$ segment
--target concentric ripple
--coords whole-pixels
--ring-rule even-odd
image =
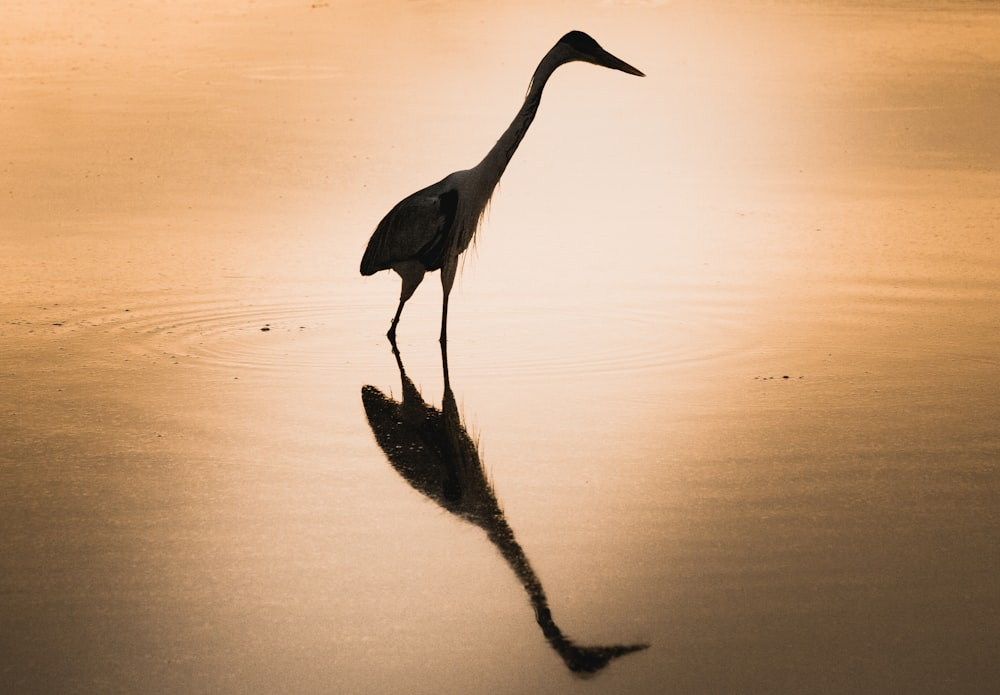
[[[86,348],[95,355],[110,355],[109,359],[132,360],[142,358],[156,361],[161,359],[206,366],[263,369],[287,369],[308,366],[323,367],[333,362],[332,355],[348,333],[343,325],[356,319],[364,311],[353,304],[336,300],[305,297],[280,297],[251,302],[216,297],[172,302],[141,302],[117,308],[60,306],[36,307],[34,316],[8,321],[9,330],[43,339],[65,340]]]
[[[388,345],[383,336],[393,309],[378,293],[358,294],[347,292],[308,296],[293,294],[247,299],[232,295],[186,295],[164,300],[161,295],[149,295],[125,306],[62,306],[34,307],[33,314],[7,322],[6,330],[45,339],[70,341],[101,361],[164,362],[214,368],[276,371],[326,369],[339,365],[353,369],[387,362]],[[622,307],[587,304],[530,304],[496,294],[459,298],[450,325],[450,351],[470,369],[505,378],[654,373],[701,364],[730,357],[731,334],[739,329],[739,304],[730,297],[677,294],[662,303],[638,302]],[[437,361],[437,332],[440,316],[436,301],[423,297],[408,308],[399,332],[399,347],[407,359]]]

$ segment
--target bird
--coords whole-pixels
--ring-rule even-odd
[[[391,269],[400,276],[402,284],[398,306],[387,334],[390,343],[395,345],[397,328],[404,305],[423,280],[425,273],[440,270],[443,295],[440,338],[442,345],[447,339],[447,320],[449,295],[454,282],[460,256],[473,240],[491,197],[503,173],[535,117],[545,85],[555,70],[566,63],[581,61],[643,77],[644,73],[608,52],[592,37],[581,31],[571,31],[563,36],[543,57],[534,72],[522,105],[511,123],[484,158],[475,167],[454,172],[439,181],[408,196],[395,205],[378,224],[369,241],[360,264],[361,276],[370,276],[380,271]]]

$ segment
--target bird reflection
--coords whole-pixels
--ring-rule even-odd
[[[446,346],[442,345],[442,363],[444,393],[440,410],[424,402],[421,394],[407,376],[398,350],[393,349],[402,384],[402,402],[394,401],[374,386],[367,385],[362,388],[362,399],[369,423],[378,443],[397,472],[413,487],[451,513],[482,528],[510,566],[527,592],[543,635],[571,671],[581,676],[594,675],[615,658],[647,648],[647,644],[600,646],[579,646],[565,636],[553,619],[543,587],[506,520],[484,471],[476,445],[463,425],[449,379]]]

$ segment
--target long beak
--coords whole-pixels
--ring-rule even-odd
[[[646,75],[639,70],[606,51],[601,54],[594,63],[605,67],[618,70],[636,76],[644,77]]]

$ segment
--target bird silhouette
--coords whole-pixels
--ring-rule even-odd
[[[401,276],[402,284],[399,303],[387,335],[391,343],[395,344],[396,329],[404,306],[421,282],[426,272],[440,270],[443,294],[440,342],[446,342],[448,301],[457,270],[458,258],[468,247],[476,232],[486,207],[504,171],[534,118],[547,80],[560,65],[575,61],[582,61],[644,77],[642,72],[604,50],[592,37],[580,31],[572,31],[563,36],[541,60],[532,77],[523,104],[510,125],[480,163],[470,169],[454,172],[443,179],[403,199],[381,220],[369,241],[360,265],[360,273],[366,277],[382,270],[392,269]]]
[[[372,385],[362,387],[362,399],[368,420],[377,441],[393,468],[415,489],[451,513],[483,529],[512,569],[527,593],[543,635],[573,673],[583,677],[593,676],[617,657],[648,648],[648,644],[593,646],[580,646],[565,636],[554,620],[543,587],[516,538],[485,474],[477,446],[463,425],[449,379],[446,346],[442,344],[442,368],[444,380],[444,393],[440,410],[426,403],[418,390],[407,376],[398,350],[394,350],[402,384],[402,402],[396,402]]]

